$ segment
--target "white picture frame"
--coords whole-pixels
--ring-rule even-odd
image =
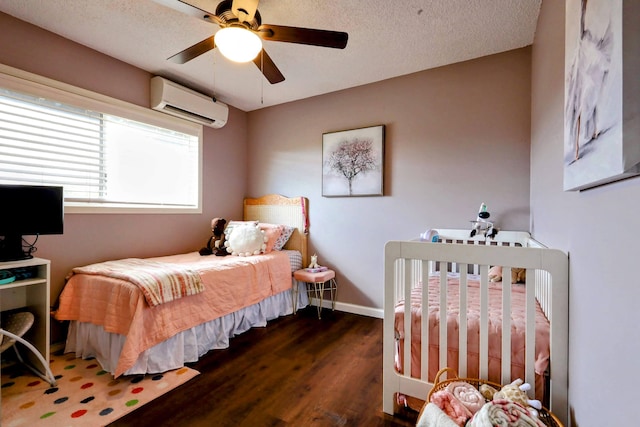
[[[329,197],[384,196],[384,157],[385,125],[378,125],[362,128],[324,133],[322,149],[323,162],[322,167],[322,196]]]

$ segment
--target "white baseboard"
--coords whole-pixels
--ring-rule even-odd
[[[338,311],[367,316],[381,319],[384,318],[384,310],[376,308],[368,307],[346,303],[336,302],[335,305],[335,309]],[[322,305],[324,309],[325,308],[331,309],[331,301],[324,300]],[[317,306],[315,299],[311,299],[311,305]]]

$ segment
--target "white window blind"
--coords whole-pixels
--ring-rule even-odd
[[[0,179],[3,183],[24,184],[38,184],[42,183],[65,186],[65,199],[94,199],[106,197],[106,177],[105,156],[101,139],[103,132],[102,119],[100,114],[67,106],[44,99],[0,89]]]
[[[82,104],[91,104],[91,100],[79,102],[83,107],[74,106],[51,97],[25,93],[0,87],[0,183],[62,185],[64,189],[66,206],[117,207],[139,208],[200,209],[200,178],[201,132],[187,132],[163,127],[104,112],[100,101],[95,103],[98,108],[88,109]]]

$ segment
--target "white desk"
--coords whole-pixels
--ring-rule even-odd
[[[50,352],[50,261],[38,258],[33,258],[28,260],[5,262],[0,263],[0,270],[24,267],[37,267],[35,277],[23,280],[17,280],[8,284],[0,285],[0,311],[12,310],[24,307],[34,315],[34,324],[23,338],[29,342],[39,350],[43,357],[48,360]],[[36,356],[29,352],[21,352],[35,368],[41,365]]]

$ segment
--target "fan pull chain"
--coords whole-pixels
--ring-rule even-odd
[[[262,75],[260,79],[261,83],[261,105],[264,105],[264,97],[263,99],[264,91],[264,50],[260,50],[261,60],[261,73]]]

